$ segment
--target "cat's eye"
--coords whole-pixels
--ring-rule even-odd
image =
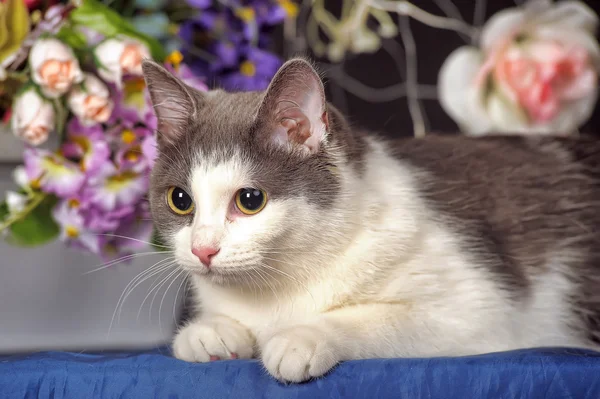
[[[252,188],[243,188],[237,192],[235,199],[235,203],[239,211],[246,215],[253,215],[259,213],[265,206],[267,202],[267,194],[263,190]]]
[[[171,187],[167,192],[167,203],[171,210],[175,213],[179,215],[188,215],[194,210],[194,206],[193,201],[189,194],[182,189],[178,187]]]

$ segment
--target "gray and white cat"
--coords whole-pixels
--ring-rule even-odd
[[[266,92],[236,93],[194,91],[153,62],[144,62],[143,69],[159,121],[159,157],[153,172],[150,199],[154,221],[163,238],[174,250],[180,267],[189,272],[200,313],[178,332],[174,340],[174,356],[197,363],[220,359],[259,357],[270,374],[281,381],[298,382],[323,375],[339,362],[350,359],[460,355],[542,346],[600,347],[600,143],[593,138],[505,137],[476,138],[435,136],[389,141],[351,129],[342,116],[325,99],[322,81],[308,62],[295,58],[281,68]]]

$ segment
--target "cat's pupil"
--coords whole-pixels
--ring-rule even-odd
[[[192,205],[192,200],[190,196],[183,190],[179,188],[174,188],[172,195],[172,202],[175,207],[180,210],[184,211],[189,209]]]
[[[250,188],[242,189],[239,196],[241,205],[246,209],[251,211],[259,209],[262,205],[264,201],[264,195],[262,191],[256,189]]]

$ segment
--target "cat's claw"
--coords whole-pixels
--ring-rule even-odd
[[[271,375],[282,382],[302,382],[314,377],[322,376],[337,364],[339,360],[325,333],[315,326],[298,326],[277,333],[270,338],[262,348],[262,362]]]
[[[191,362],[206,362],[224,359],[248,359],[252,357],[254,350],[254,339],[249,330],[244,327],[236,321],[226,316],[217,316],[191,323],[179,331],[174,340],[173,345],[173,352],[176,358]]]

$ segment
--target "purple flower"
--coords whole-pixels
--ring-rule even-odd
[[[86,226],[91,230],[97,233],[111,233],[118,229],[124,218],[127,218],[135,212],[135,208],[132,206],[126,206],[110,211],[105,211],[97,207],[91,207],[86,213]]]
[[[238,45],[232,41],[225,38],[224,40],[215,42],[207,46],[207,50],[216,57],[216,60],[210,63],[209,64],[211,71],[217,71],[226,68],[231,68],[237,65],[240,55]]]
[[[195,75],[192,71],[188,66],[184,64],[180,64],[176,69],[170,65],[166,65],[166,69],[170,71],[183,81],[186,84],[200,91],[207,91],[208,88],[202,79]]]
[[[93,253],[98,254],[100,250],[101,241],[98,235],[86,229],[84,216],[82,215],[77,207],[72,207],[68,201],[63,201],[56,206],[53,211],[53,216],[55,220],[61,228],[60,239],[69,243],[86,249]]]
[[[130,147],[138,143],[148,136],[153,135],[153,129],[149,127],[142,125],[135,126],[135,125],[126,121],[122,121],[121,124],[117,124],[108,129],[105,134],[115,149]]]
[[[148,164],[149,170],[153,167],[158,155],[157,140],[155,135],[147,137],[143,139],[141,146],[142,153]]]
[[[244,6],[240,7],[232,8],[233,17],[238,18],[237,24],[241,23],[242,28],[243,36],[246,40],[251,41],[258,36],[259,29],[259,25],[256,16],[256,12],[254,8],[250,6]],[[230,23],[230,25],[234,25],[236,23]]]
[[[83,126],[78,119],[73,118],[68,126],[68,141],[62,145],[62,152],[64,156],[70,159],[79,159],[80,167],[87,175],[92,175],[110,158],[111,152],[100,125],[93,125],[89,127]]]
[[[54,194],[62,198],[66,198],[77,195],[78,191],[83,185],[86,178],[80,169],[78,165],[66,159],[61,155],[44,150],[39,149],[27,148],[23,154],[26,172],[32,187],[39,188],[45,192]]]
[[[261,25],[274,26],[282,23],[287,19],[294,19],[298,14],[299,10],[299,6],[295,0],[281,0],[273,1],[255,0],[251,0],[251,3],[256,11],[257,19]]]
[[[186,0],[186,3],[190,6],[194,8],[201,9],[205,9],[211,6],[212,4],[212,0]]]
[[[221,77],[221,83],[224,88],[231,91],[246,91],[263,90],[267,88],[272,78],[282,64],[281,60],[273,54],[266,51],[255,48],[248,48],[246,58],[240,65],[238,70]]]
[[[128,169],[139,173],[143,173],[150,170],[154,164],[157,154],[156,138],[152,135],[145,137],[139,141],[129,146],[121,148],[117,153],[115,160],[121,169]]]
[[[105,163],[99,173],[89,179],[86,189],[86,194],[94,205],[105,211],[112,211],[119,207],[135,205],[146,193],[148,186],[148,178],[147,174],[140,173],[133,170],[127,170],[117,169],[113,163]]]
[[[117,89],[113,84],[111,88],[112,98],[114,102],[114,108],[110,118],[106,124],[111,125],[117,123],[121,123],[126,120],[133,125],[141,121],[151,105],[146,100],[145,94],[146,90],[144,79],[140,77],[134,77],[123,81],[123,86],[121,90]]]

